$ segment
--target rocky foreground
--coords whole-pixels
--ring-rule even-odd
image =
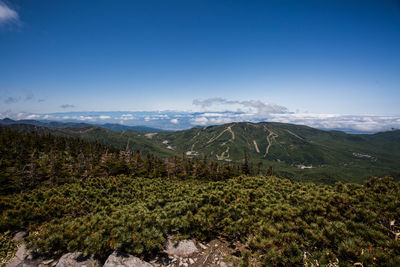
[[[115,251],[108,257],[104,263],[90,255],[85,256],[82,252],[67,253],[58,258],[41,255],[36,254],[33,250],[27,249],[24,240],[25,232],[19,232],[14,237],[14,241],[18,243],[18,248],[14,256],[2,266],[11,267],[28,267],[32,266],[47,267],[117,267],[157,267],[166,266],[175,267],[204,266],[219,266],[226,267],[239,265],[240,257],[240,252],[236,251],[229,243],[219,240],[214,240],[206,244],[192,240],[174,241],[173,237],[170,237],[164,251],[162,253],[147,261],[126,253]]]

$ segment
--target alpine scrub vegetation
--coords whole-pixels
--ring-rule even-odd
[[[358,263],[367,266],[400,266],[400,241],[398,237],[400,217],[400,185],[391,178],[371,178],[363,184],[339,183],[331,185],[297,182],[272,176],[254,176],[240,175],[237,168],[204,161],[198,162],[176,158],[166,160],[156,159],[152,156],[142,157],[136,153],[130,154],[128,161],[123,160],[126,152],[113,150],[96,143],[86,143],[79,140],[28,133],[22,134],[6,131],[1,134],[2,161],[1,168],[2,190],[0,198],[0,225],[2,254],[6,255],[9,233],[23,229],[29,233],[27,239],[28,245],[42,253],[55,254],[78,251],[104,258],[116,249],[140,256],[150,256],[162,250],[169,235],[206,241],[217,238],[225,239],[240,248],[244,264],[250,256],[266,266],[324,265],[337,263],[341,266],[353,266]],[[20,174],[20,168],[49,154],[50,160],[31,177]],[[58,157],[61,167],[53,168],[59,179],[54,179],[51,166]],[[221,168],[232,172],[225,176],[214,176],[221,172]],[[86,158],[86,165],[78,169],[84,161],[78,158]],[[58,172],[71,165],[71,171]],[[35,147],[38,157],[30,155]],[[22,187],[20,181],[29,186]]]
[[[373,179],[363,185],[349,184],[339,184],[332,186],[301,183],[273,177],[252,177],[242,176],[221,182],[200,181],[196,180],[170,181],[160,178],[149,179],[121,176],[105,178],[92,178],[50,188],[43,188],[12,196],[2,197],[0,206],[3,211],[0,226],[1,231],[24,229],[29,231],[29,244],[44,253],[58,253],[68,251],[82,251],[100,256],[110,254],[113,250],[118,249],[137,255],[150,254],[161,250],[168,235],[177,233],[184,237],[192,237],[204,240],[218,237],[244,244],[251,253],[266,265],[292,265],[310,263],[328,264],[338,260],[341,265],[352,265],[357,262],[369,265],[384,266],[398,266],[400,262],[400,245],[394,234],[400,212],[400,186],[389,178]]]

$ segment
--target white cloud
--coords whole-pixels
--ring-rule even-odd
[[[254,113],[255,116],[260,117],[265,117],[272,113],[287,113],[289,112],[286,107],[271,103],[268,103],[257,100],[240,101],[230,100],[218,97],[219,98],[211,98],[203,100],[197,99],[193,100],[193,104],[199,106],[203,108],[209,107],[216,104],[223,105],[238,105],[243,107],[250,112]]]
[[[209,120],[205,117],[197,117],[190,120],[190,121],[192,125],[204,125],[208,124]]]
[[[42,117],[40,115],[34,114],[29,114],[31,115],[27,115],[23,118],[25,119],[32,120],[40,119]]]
[[[96,120],[96,117],[88,116],[73,116],[72,119],[83,121],[89,120],[87,121],[92,121]]]
[[[162,118],[169,119],[169,116],[165,114],[160,114],[162,115],[154,115],[153,118]]]
[[[122,114],[119,119],[122,121],[133,120],[137,119],[135,118],[137,117],[133,116],[133,114]],[[115,119],[117,119],[116,117]]]
[[[112,118],[111,117],[107,115],[101,115],[98,117],[100,120],[104,120]]]
[[[364,132],[372,132],[385,131],[394,128],[400,128],[400,118],[396,116],[384,116],[362,115],[352,115],[330,114],[320,114],[300,113],[298,114],[274,114],[270,116],[269,121],[272,121],[305,125],[316,128],[327,129],[343,129]]]
[[[201,106],[203,108],[209,107],[217,103],[218,104],[227,104],[231,105],[234,104],[238,104],[239,101],[231,101],[220,97],[215,97],[217,98],[210,98],[203,100],[197,99],[193,100],[193,104]]]
[[[257,114],[244,112],[240,113],[231,111],[219,112],[210,111],[201,113],[183,112],[177,114],[167,113],[174,118],[169,120],[170,124],[163,118],[154,118],[154,113],[150,112],[146,112],[146,117],[134,112],[128,116],[123,116],[117,113],[114,114],[109,112],[105,113],[80,113],[76,112],[45,114],[36,114],[24,112],[16,113],[12,113],[11,110],[0,112],[0,118],[8,117],[19,120],[24,119],[69,121],[73,120],[91,122],[98,122],[103,120],[107,120],[111,122],[120,123],[127,122],[121,117],[128,118],[136,116],[135,121],[126,124],[129,125],[146,125],[163,129],[187,129],[194,126],[204,126],[244,121],[257,122],[263,121],[278,122],[306,125],[314,128],[325,129],[335,129],[348,131],[365,132],[371,133],[375,132],[391,130],[393,128],[400,129],[400,116],[355,115],[329,114],[303,113],[276,113],[270,114],[265,118],[259,118]],[[175,117],[179,114],[179,118]]]
[[[268,117],[261,119],[255,114],[244,113],[240,114],[227,112],[221,113],[208,112],[198,114],[197,116],[189,120],[191,125],[201,125],[201,126],[227,123],[245,121],[257,122],[264,121],[278,122],[305,125],[315,128],[324,129],[335,129],[348,131],[367,132],[375,132],[391,130],[393,128],[400,129],[400,117],[396,116],[384,116],[362,115],[321,114],[311,113],[273,113],[268,115]]]
[[[19,21],[19,16],[17,12],[5,4],[4,2],[0,1],[0,25],[8,23],[18,23]]]

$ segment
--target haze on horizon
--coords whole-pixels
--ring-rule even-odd
[[[196,125],[218,124],[233,121],[278,121],[304,124],[320,128],[352,129],[358,131],[373,132],[400,127],[400,72],[400,3],[396,1],[233,1],[228,4],[224,1],[95,1],[44,1],[0,0],[0,118],[72,120],[95,122],[115,122],[129,125],[142,124],[171,129],[181,129]]]

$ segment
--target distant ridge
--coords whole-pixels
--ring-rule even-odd
[[[144,133],[157,132],[168,132],[167,130],[163,130],[161,129],[138,125],[139,126],[129,126],[118,124],[114,124],[109,123],[105,124],[100,124],[96,125],[106,129],[114,131],[119,132],[127,130],[131,130]]]
[[[144,126],[138,125],[140,126],[129,126],[118,124],[113,124],[109,123],[105,124],[91,124],[87,123],[69,122],[48,121],[42,120],[41,121],[35,120],[13,120],[9,118],[5,118],[0,121],[0,125],[26,124],[44,127],[53,128],[57,128],[61,129],[66,128],[84,128],[94,126],[96,126],[113,131],[118,132],[129,130],[145,133],[154,132],[165,132],[167,131],[155,128]]]

